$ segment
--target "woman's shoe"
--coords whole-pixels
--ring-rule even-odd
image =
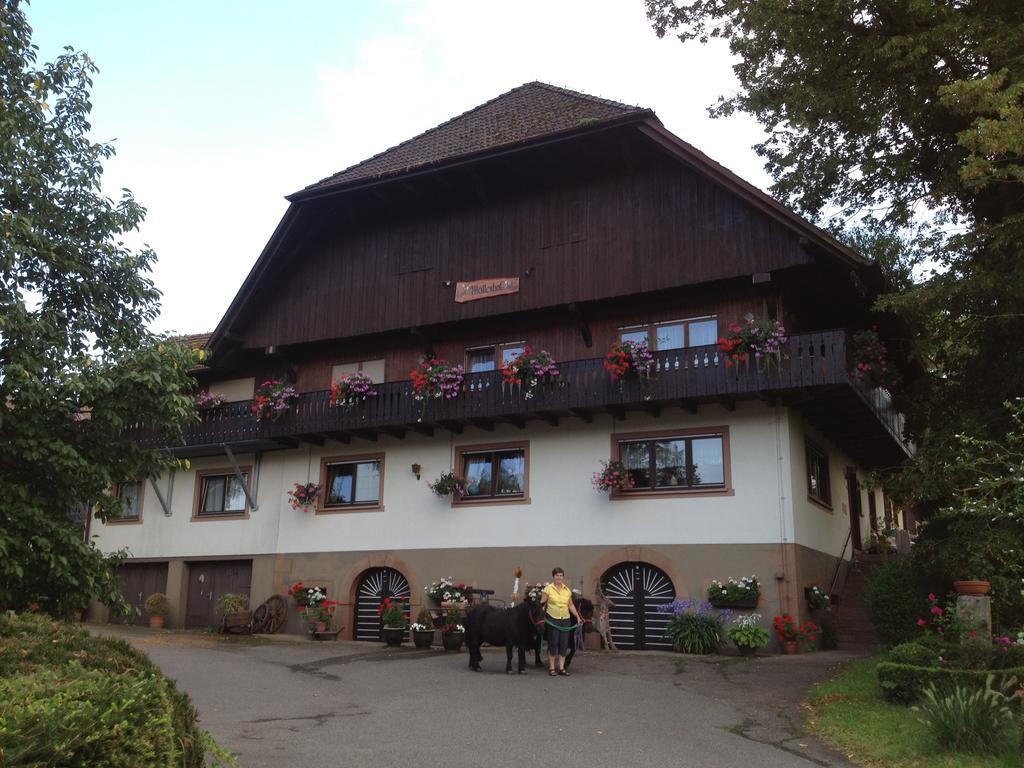
[[[554,670],[549,670],[549,675],[552,676],[557,676],[560,674]]]
[[[570,672],[567,670],[562,669],[564,670],[559,670],[557,674],[561,676],[570,676]]]

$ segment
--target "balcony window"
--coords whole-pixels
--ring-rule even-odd
[[[143,486],[141,481],[116,483],[114,494],[122,503],[121,518],[109,522],[137,522],[141,521]]]
[[[498,344],[466,349],[466,372],[473,373],[491,371],[498,369],[525,351],[525,344],[521,342],[508,342],[510,343]]]
[[[321,484],[323,488],[323,499],[319,512],[341,512],[351,510],[380,509],[382,502],[384,453],[366,455],[324,458],[321,463]]]
[[[717,328],[717,320],[714,316],[632,326],[620,329],[620,341],[646,341],[652,350],[667,350],[708,345],[716,343],[718,337]]]
[[[528,488],[528,446],[522,443],[469,447],[457,451],[457,470],[466,481],[467,495],[456,503],[484,501],[525,500]]]
[[[827,453],[817,446],[811,443],[806,443],[808,481],[808,494],[811,499],[831,508],[831,492],[830,483],[829,460]]]
[[[376,385],[385,381],[385,359],[371,359],[369,360],[355,361],[334,365],[332,368],[331,378],[332,382],[340,379],[342,375],[363,371]]]
[[[208,470],[197,473],[197,490],[193,513],[193,518],[204,519],[248,516],[248,506],[245,491],[249,484],[250,467],[242,467],[240,473],[236,474],[233,469]]]
[[[615,494],[620,496],[705,491],[713,492],[728,491],[730,480],[728,461],[728,435],[726,426],[710,429],[688,430],[620,435],[615,438],[613,458],[620,460],[629,471],[635,487]]]

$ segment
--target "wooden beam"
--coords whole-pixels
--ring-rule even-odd
[[[729,411],[735,411],[736,407],[736,402],[734,398],[728,397],[719,397],[718,402]]]
[[[698,404],[695,400],[689,399],[684,399],[679,401],[679,406],[683,409],[687,411],[692,415],[696,415],[698,411]]]
[[[502,421],[506,423],[510,423],[520,429],[525,429],[527,421],[526,417],[516,416],[503,417]]]
[[[407,430],[401,427],[382,427],[381,430],[387,434],[398,439],[404,439],[406,435]]]
[[[661,407],[658,405],[650,403],[642,403],[641,406],[643,410],[655,417],[660,417],[661,411]]]
[[[493,420],[489,419],[474,418],[469,420],[469,423],[486,431],[491,432],[495,431],[495,423]]]
[[[553,427],[558,426],[559,420],[559,416],[553,413],[544,411],[546,412],[537,412],[538,417],[546,422]]]
[[[593,346],[593,342],[591,329],[587,320],[576,303],[569,303],[568,310],[575,320],[582,339],[586,347],[589,348]]]
[[[299,440],[289,437],[276,437],[272,438],[273,442],[288,448],[294,448],[299,446]]]
[[[359,429],[351,431],[354,435],[372,442],[376,442],[379,436],[379,432],[371,429]]]
[[[341,431],[330,431],[324,433],[327,438],[346,444],[352,443],[351,442],[352,435],[347,432]]]
[[[463,434],[463,425],[456,421],[446,420],[439,423],[441,427],[455,434]]]
[[[300,441],[314,445],[323,446],[325,442],[324,436],[317,434],[311,434],[309,435],[303,435],[299,436]]]
[[[606,409],[616,420],[623,421],[626,419],[626,412],[624,408],[617,406],[611,405],[613,406],[607,406]]]
[[[421,424],[417,424],[412,427],[413,430],[418,433],[430,437],[434,437],[435,428],[431,425]]]
[[[583,408],[570,408],[571,413],[587,423],[592,423],[593,419],[593,413],[591,410]]]

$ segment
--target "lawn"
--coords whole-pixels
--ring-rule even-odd
[[[848,755],[853,761],[867,765],[891,768],[1021,768],[1021,759],[1015,754],[988,757],[938,752],[929,737],[926,727],[920,723],[912,709],[887,703],[882,698],[875,672],[879,657],[854,661],[833,679],[819,684],[811,692],[808,699],[812,712],[810,720],[810,728],[832,746]]]

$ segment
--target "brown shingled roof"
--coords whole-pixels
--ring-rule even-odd
[[[191,334],[185,334],[174,338],[181,341],[187,346],[193,349],[203,349],[207,347],[212,336],[212,331],[207,333]]]
[[[389,149],[305,188],[302,192],[327,189],[356,181],[376,178],[499,147],[518,144],[532,139],[634,114],[652,114],[648,110],[534,81],[520,86]]]

